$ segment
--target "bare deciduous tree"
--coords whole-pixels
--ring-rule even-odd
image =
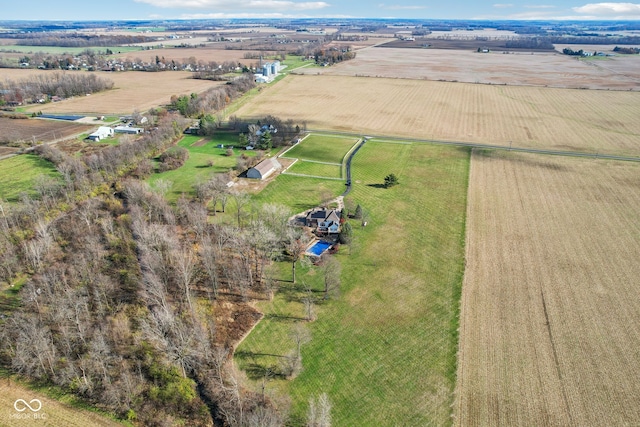
[[[309,407],[306,426],[309,427],[331,427],[331,403],[326,393],[323,393],[316,398],[311,397],[309,400]]]
[[[326,300],[330,298],[339,295],[339,291],[341,283],[341,263],[333,256],[324,254],[321,262],[324,281],[324,299]]]

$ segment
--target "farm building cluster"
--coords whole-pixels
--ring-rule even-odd
[[[272,81],[278,74],[281,69],[280,61],[275,61],[271,62],[267,62],[257,69],[262,72],[254,75],[256,83],[268,83]]]

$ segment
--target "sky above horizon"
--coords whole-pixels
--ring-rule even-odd
[[[601,3],[589,3],[583,0],[561,0],[537,2],[533,0],[493,1],[461,0],[450,2],[431,0],[400,0],[396,2],[372,2],[364,0],[335,0],[317,1],[295,0],[114,0],[96,2],[84,0],[35,0],[18,2],[11,0],[1,0],[5,5],[0,16],[0,20],[134,20],[159,19],[299,18],[315,17],[320,18],[402,18],[427,19],[534,20],[640,20],[640,3],[609,2]]]

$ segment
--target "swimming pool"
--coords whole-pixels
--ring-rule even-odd
[[[333,244],[322,241],[318,241],[311,247],[306,251],[309,253],[317,256],[321,256],[326,250],[332,246],[332,245]]]

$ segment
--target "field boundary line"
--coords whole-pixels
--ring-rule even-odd
[[[300,160],[296,158],[295,158],[293,162],[290,165],[283,169],[281,173],[284,174],[289,169],[296,163]],[[280,155],[279,157],[281,157]],[[288,157],[287,159],[289,159]]]
[[[300,158],[295,159],[298,160],[302,162],[305,162],[319,164],[335,166],[343,166],[343,163],[336,163],[319,161],[306,159]],[[287,159],[293,159],[295,158],[285,157]]]
[[[640,157],[629,156],[600,153],[572,151],[550,150],[546,149],[526,148],[500,145],[496,145],[458,141],[450,141],[430,139],[407,138],[399,137],[392,139],[400,143],[403,141],[410,143],[421,143],[445,145],[492,150],[499,150],[539,154],[555,155],[559,156],[613,160],[636,162],[640,162]],[[378,141],[382,142],[390,136],[382,136],[370,135],[367,137],[374,142]],[[357,134],[345,132],[342,135],[353,136],[357,136]],[[324,131],[316,129],[312,131],[320,133]]]
[[[304,177],[314,178],[321,179],[332,180],[341,181],[344,179],[342,178],[329,177],[321,176],[309,175],[297,173],[283,172],[281,173],[285,175]]]
[[[285,154],[289,151],[291,150],[299,144],[303,142],[311,133],[309,131],[304,137],[300,139],[300,141],[290,147],[277,157],[279,157],[292,159],[294,158],[289,157],[285,157]]]

